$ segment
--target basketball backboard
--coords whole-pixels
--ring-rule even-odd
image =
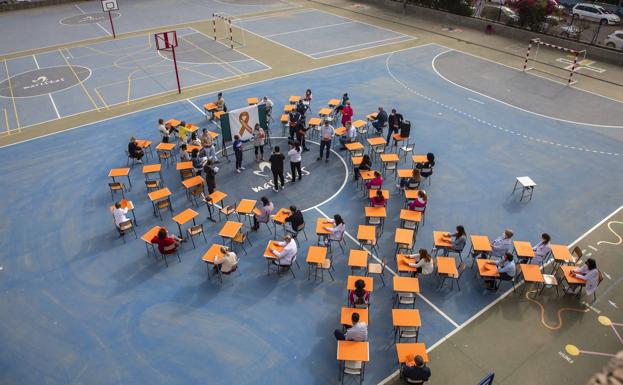
[[[174,48],[178,46],[176,31],[169,31],[165,32],[155,33],[156,46],[157,50],[168,50]]]
[[[117,5],[117,0],[101,0],[103,11],[106,12],[115,11],[119,10],[118,3]]]

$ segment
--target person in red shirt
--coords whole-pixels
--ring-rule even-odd
[[[348,100],[345,104],[341,111],[342,115],[341,122],[343,127],[346,125],[346,122],[350,122],[353,116],[354,112]]]
[[[173,235],[169,235],[165,227],[161,227],[157,234],[151,241],[152,244],[157,244],[159,250],[161,254],[170,254],[174,253],[177,248],[180,244],[181,239]],[[165,247],[172,245],[172,244],[176,244],[176,248],[165,252]]]
[[[381,189],[378,189],[375,196],[374,196],[370,199],[370,203],[372,207],[385,207],[386,205],[386,200]]]

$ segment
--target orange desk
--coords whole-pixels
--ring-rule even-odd
[[[413,293],[415,294],[420,292],[419,282],[418,278],[407,277],[393,276],[393,289],[395,293]]]
[[[452,242],[445,237],[450,235],[450,233],[442,231],[433,231],[434,245],[437,248],[452,248]]]
[[[289,118],[288,114],[282,114],[280,118],[280,122],[283,124],[287,124],[289,122]]]
[[[332,113],[333,109],[325,107],[326,108],[322,108],[319,110],[319,114],[321,117],[329,115]]]
[[[371,148],[373,147],[382,146],[386,145],[387,143],[384,137],[374,137],[372,138],[368,138],[367,141]]]
[[[386,201],[386,205],[387,205],[390,195],[389,190],[385,189],[381,189],[382,194]],[[368,198],[371,199],[372,199],[372,197],[376,196],[376,192],[379,190],[371,189],[368,193]]]
[[[356,121],[352,122],[353,127],[356,127],[354,128],[358,129],[362,127],[367,125],[367,123],[365,121],[361,120],[354,120]]]
[[[181,226],[188,222],[192,220],[193,221],[193,225],[196,225],[195,219],[199,214],[195,211],[189,208],[180,213],[173,217],[172,220],[177,223],[180,234],[180,238],[184,238]]]
[[[208,114],[208,113],[212,113],[213,114],[218,108],[216,104],[216,103],[211,102],[203,105],[204,110],[206,118],[207,120]]]
[[[300,96],[290,96],[289,101],[290,104],[294,104],[298,103],[301,98]]]
[[[561,263],[574,263],[574,259],[572,255],[567,246],[558,244],[551,244],[550,246],[553,257],[556,262]]]
[[[200,176],[199,175],[186,179],[181,182],[184,187],[186,191],[187,198],[190,200],[191,198],[191,189],[198,186],[202,185],[204,183],[204,179]]]
[[[572,271],[578,267],[574,266],[563,265],[558,267],[563,271],[565,280],[569,283],[567,284],[576,285],[584,285],[586,284],[586,280],[582,279],[576,277],[571,274]]]
[[[442,274],[454,278],[458,278],[458,272],[457,268],[455,264],[455,259],[451,257],[437,257],[437,266],[438,274]]]
[[[405,203],[408,203],[409,201],[417,199],[418,197],[419,190],[415,189],[407,189],[403,190],[405,198]]]
[[[523,275],[525,283],[531,283],[532,285],[536,284],[540,284],[544,285],[544,279],[539,265],[525,264],[520,264],[519,266]],[[539,289],[535,293],[535,298],[539,293]],[[523,293],[527,285],[524,285],[522,292]]]
[[[195,150],[200,151],[202,147],[197,145],[192,145],[188,144],[186,150],[185,150],[188,154],[192,154],[193,150]]]
[[[308,125],[310,128],[317,127],[321,124],[321,119],[319,118],[314,117],[309,119]]]
[[[233,246],[233,239],[239,232],[242,227],[242,223],[233,221],[227,221],[217,235],[222,236],[224,243],[226,238],[230,240],[230,246],[234,247]]]
[[[424,362],[428,362],[429,360],[428,354],[426,352],[426,347],[424,343],[396,343],[396,347],[398,362],[400,364],[407,362],[407,357],[411,356],[415,356],[419,355],[423,358]]]
[[[380,218],[386,218],[387,216],[387,212],[386,207],[365,207],[364,209],[366,218],[373,218],[371,217]]]
[[[329,107],[335,107],[341,104],[341,101],[338,99],[330,99],[328,102]]]
[[[376,119],[378,115],[378,112],[374,112],[372,113],[371,113],[367,115],[366,114],[366,119],[369,121],[377,120]]]
[[[254,105],[259,103],[259,99],[254,97],[251,97],[247,98],[247,101],[248,105]]]
[[[331,222],[327,219],[323,218],[318,218],[316,224],[316,233],[318,237],[318,241],[320,244],[321,239],[326,237],[330,234],[332,233],[332,232],[325,229],[325,227],[333,228],[335,224]]]
[[[347,290],[355,290],[355,281],[362,279],[365,283],[365,290],[369,291],[371,293],[373,292],[373,288],[374,284],[373,278],[371,277],[352,275],[348,275],[347,280]]]
[[[398,169],[397,172],[397,176],[400,178],[407,179],[412,177],[413,175],[413,170],[411,169]]]
[[[282,252],[284,248],[284,246],[282,246],[278,245],[279,241],[276,241],[272,240],[270,241],[269,241],[265,250],[264,249],[263,257],[266,259],[267,263],[267,274],[270,275],[270,268],[271,262],[276,260],[276,256],[273,254],[272,249],[274,249],[278,251],[278,252]]]
[[[392,309],[392,321],[394,327],[421,327],[421,320],[419,312],[417,309]]]
[[[308,265],[308,279],[309,281],[312,266],[315,267],[315,280],[317,277],[318,267],[322,265],[326,259],[327,253],[327,248],[319,246],[309,246],[306,261]]]
[[[171,194],[170,190],[167,187],[160,189],[149,193],[148,196],[152,202],[156,202],[163,199],[168,198]]]
[[[484,253],[489,254],[492,250],[491,243],[488,236],[478,235],[471,235],[471,249],[470,254],[477,253]]]
[[[351,155],[354,153],[352,152],[362,152],[364,149],[364,145],[359,142],[349,142],[351,143],[346,143],[345,146]]]
[[[368,252],[364,250],[351,249],[349,253],[348,265],[351,269],[351,274],[357,268],[367,269],[368,263]]]
[[[396,256],[398,273],[406,272],[407,273],[413,273],[417,271],[417,268],[411,266],[407,263],[415,263],[417,259],[413,258],[409,258],[404,254],[397,254]]]
[[[335,129],[335,135],[337,136],[341,136],[345,135],[347,131],[345,127],[342,126]]]
[[[192,161],[189,161],[185,162],[180,162],[176,163],[176,170],[181,171],[186,170],[190,170],[193,168],[192,163]]]
[[[404,226],[405,221],[406,222],[413,222],[416,224],[416,228],[421,221],[422,219],[422,212],[420,211],[409,210],[405,209],[401,209],[400,214],[401,226]]]
[[[227,196],[227,194],[223,192],[216,190],[211,194],[209,194],[206,198],[206,204],[208,208],[209,213],[209,217],[207,219],[213,222],[215,222],[215,221],[212,216],[212,208],[214,207],[219,208],[217,205],[222,202],[224,203],[224,200]],[[219,214],[219,221],[220,219],[220,212]]]
[[[202,260],[206,263],[209,281],[211,279],[210,270],[210,265],[214,265],[216,260],[222,258],[225,254],[220,249],[225,246],[218,244],[212,244],[208,250],[206,251],[202,257]],[[220,268],[219,271],[219,276],[222,282],[222,276],[220,276]]]
[[[515,254],[518,258],[527,259],[531,259],[535,257],[535,254],[530,243],[531,242],[521,241],[513,241],[514,251],[515,249]]]
[[[290,210],[285,208],[280,208],[277,212],[272,218],[274,227],[274,233],[276,236],[276,226],[278,225],[285,226],[286,221],[286,220],[291,214]],[[285,231],[285,227],[284,228],[284,233]]]
[[[376,244],[376,227],[368,225],[359,225],[358,229],[357,238],[360,242],[361,245],[367,244],[374,245]]]
[[[413,155],[412,158],[412,162],[415,164],[422,164],[428,162],[427,156],[425,155],[420,154],[418,155]]]
[[[115,168],[110,170],[108,176],[112,178],[113,182],[116,183],[115,177],[127,177],[130,188],[132,187],[132,185],[131,180],[129,175],[130,169],[128,168]]]
[[[151,247],[153,253],[155,258],[157,258],[157,256],[154,245],[150,241],[156,236],[159,231],[161,227],[159,226],[154,226],[144,234],[142,235],[141,239],[145,244],[147,252],[148,257],[149,255],[149,248]]]
[[[238,204],[235,210],[238,213],[242,215],[249,215],[254,212],[252,211],[254,210],[257,203],[257,201],[255,200],[246,199],[242,199]]]
[[[343,365],[345,361],[362,361],[361,372],[361,378],[364,378],[365,368],[365,363],[369,361],[369,342],[343,341],[337,341],[337,359],[339,362],[339,379],[343,381],[344,371]]]
[[[287,113],[291,112],[291,111],[295,110],[296,106],[291,104],[289,104],[284,106],[284,112]]]
[[[359,321],[369,325],[369,316],[368,309],[361,309],[355,308],[343,307],[341,308],[340,323],[343,325],[352,326],[352,313],[358,313],[360,318],[359,317]]]
[[[398,154],[392,153],[387,153],[385,154],[381,154],[381,156],[380,157],[382,162],[385,163],[397,162],[399,161],[399,157]]]
[[[167,143],[161,142],[156,146],[156,150],[159,151],[165,151],[163,152],[171,151],[175,148],[176,144],[174,143]]]
[[[499,278],[498,268],[495,264],[490,261],[486,259],[476,259],[476,261],[478,268],[479,275],[484,278],[492,278],[496,279]]]
[[[170,119],[165,122],[166,125],[170,125],[172,127],[176,127],[180,125],[181,123],[181,121],[176,119]]]
[[[397,246],[397,250],[402,245],[407,245],[409,250],[413,247],[414,231],[409,229],[400,228],[396,228],[395,233],[395,242]]]
[[[157,163],[159,164],[152,164],[144,165],[143,168],[143,174],[145,175],[145,179],[149,181],[149,174],[154,173],[158,173],[160,177],[160,180],[162,180],[161,168],[161,164]]]

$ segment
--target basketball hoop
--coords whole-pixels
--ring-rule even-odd
[[[178,43],[176,31],[168,31],[166,32],[155,33],[155,37],[156,47],[157,51],[170,51],[172,54],[174,65],[177,83],[178,93],[181,93],[181,89],[176,59],[175,49],[178,45]]]
[[[117,0],[101,0],[101,1],[103,12],[107,12],[109,17],[113,38],[116,38],[116,35],[112,18],[111,12],[114,11],[118,11],[119,9],[118,5]]]

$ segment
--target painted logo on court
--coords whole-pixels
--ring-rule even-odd
[[[270,163],[265,161],[260,162],[258,166],[259,170],[254,170],[253,173],[254,174],[261,177],[266,179],[265,183],[259,186],[251,187],[252,191],[256,192],[272,189],[274,186],[272,173]],[[284,174],[286,183],[292,181],[292,176],[290,172]],[[300,169],[302,170],[302,175],[307,176],[311,174],[304,166]]]
[[[45,76],[40,76],[33,80],[32,79],[32,84],[21,87],[25,90],[26,90],[37,87],[46,86],[52,84],[60,83],[65,81],[65,77],[61,77],[56,79],[49,79]]]
[[[74,86],[88,79],[91,75],[91,70],[86,67],[74,65],[72,66],[63,66],[43,68],[11,76],[10,79],[6,79],[0,83],[0,97],[32,97],[57,92]]]
[[[104,13],[100,12],[101,13],[91,13],[76,15],[61,19],[59,23],[66,25],[74,25],[93,24],[108,21],[108,15]],[[121,14],[117,12],[110,12],[110,16],[114,19],[118,18]]]

